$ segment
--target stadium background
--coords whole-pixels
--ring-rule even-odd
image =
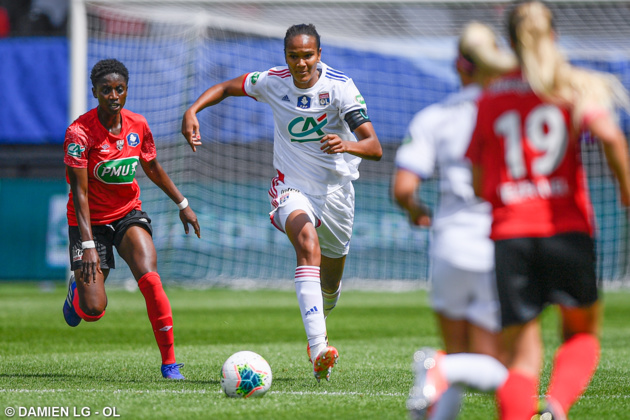
[[[86,11],[84,66],[75,72],[78,30],[70,31],[74,37],[7,38],[0,40],[0,79],[4,83],[0,112],[0,268],[0,280],[62,280],[66,273],[67,256],[65,206],[67,197],[61,146],[66,125],[77,115],[77,103],[85,102],[86,110],[95,106],[86,78],[92,65],[101,58],[116,57],[128,66],[131,76],[127,108],[146,116],[156,138],[159,160],[190,201],[202,224],[202,240],[184,236],[175,205],[141,175],[143,205],[153,219],[161,273],[166,283],[279,287],[291,285],[295,257],[289,243],[268,221],[267,187],[272,175],[272,117],[267,107],[246,98],[232,98],[199,114],[205,143],[199,152],[193,155],[179,132],[182,112],[201,92],[214,83],[251,71],[261,71],[283,63],[282,38],[287,27],[295,23],[314,23],[322,36],[323,61],[352,77],[363,95],[385,151],[382,162],[362,162],[360,179],[354,184],[357,192],[355,229],[344,279],[348,286],[368,284],[386,288],[412,288],[426,285],[429,263],[426,251],[431,237],[425,229],[413,229],[390,199],[389,190],[394,154],[414,113],[459,88],[453,66],[457,34],[463,24],[473,18],[491,24],[499,34],[504,34],[503,20],[509,2],[486,1],[448,2],[409,1],[379,2],[284,2],[154,1],[106,1],[81,3]],[[630,88],[630,11],[627,2],[609,1],[590,3],[559,1],[550,3],[556,13],[560,44],[574,63],[614,73]],[[618,207],[616,193],[597,146],[585,138],[585,159],[598,222],[598,273],[607,286],[625,284],[628,276],[628,218]],[[117,258],[118,267],[109,280],[120,285],[131,277],[122,260]],[[422,197],[434,206],[436,198],[436,181],[430,180]],[[630,134],[628,115],[620,115],[625,134]]]

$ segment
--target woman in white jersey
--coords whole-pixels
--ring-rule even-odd
[[[407,404],[413,418],[451,419],[457,417],[464,386],[470,386],[483,391],[495,390],[507,378],[507,370],[498,360],[499,307],[494,277],[494,248],[489,236],[491,221],[491,205],[476,198],[472,187],[470,166],[465,156],[476,121],[476,101],[484,87],[496,74],[478,65],[479,54],[487,48],[497,49],[495,36],[491,29],[481,23],[473,22],[465,27],[459,41],[459,53],[455,64],[463,87],[460,91],[416,114],[409,126],[408,134],[396,155],[393,194],[398,204],[408,213],[411,224],[419,226],[432,226],[432,275],[431,304],[436,315],[447,354],[424,347],[413,356],[416,361],[416,380]],[[431,177],[437,165],[439,172],[440,201],[434,217],[415,195],[422,180]],[[506,71],[516,66],[516,58],[506,53],[502,66]],[[435,370],[425,370],[433,361],[440,361],[441,375],[434,375]],[[437,393],[430,392],[427,383],[436,386]]]
[[[316,379],[329,378],[331,370],[338,358],[338,350],[328,345],[325,318],[335,306],[341,290],[341,280],[352,231],[354,216],[354,190],[351,182],[359,177],[358,166],[362,158],[378,160],[382,157],[381,145],[367,114],[365,102],[351,79],[321,62],[320,37],[313,25],[299,24],[289,28],[284,39],[284,46],[286,66],[275,67],[267,71],[248,73],[213,86],[206,90],[185,113],[182,122],[182,132],[194,151],[201,143],[197,113],[207,107],[218,103],[230,96],[248,96],[271,105],[274,117],[274,166],[278,174],[272,181],[269,195],[273,209],[270,215],[273,225],[286,234],[293,245],[296,253],[295,288],[308,341],[308,350]]]

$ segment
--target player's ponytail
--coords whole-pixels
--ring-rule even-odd
[[[500,75],[516,68],[517,66],[517,61],[513,54],[498,47],[496,37],[491,28],[484,24],[473,21],[464,27],[459,40],[458,50],[459,54],[456,63],[457,69],[461,72],[465,73],[474,78],[477,82],[482,84],[487,78]]]
[[[611,110],[618,105],[630,110],[630,102],[627,91],[619,81],[610,74],[581,69],[570,65],[565,58],[556,47],[552,11],[538,0],[519,4],[510,14],[508,23],[509,33],[514,50],[519,59],[524,76],[534,92],[545,99],[571,108],[574,122],[577,126],[581,123],[585,114],[590,110],[603,108]]]

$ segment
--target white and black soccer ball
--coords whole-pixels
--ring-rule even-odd
[[[272,382],[272,372],[268,363],[263,357],[256,353],[251,351],[239,351],[228,358],[223,365],[221,372],[221,387],[227,396],[235,398],[261,397],[270,389]]]

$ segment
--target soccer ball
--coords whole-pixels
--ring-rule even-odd
[[[238,398],[261,397],[270,389],[272,381],[272,374],[270,366],[264,358],[255,352],[249,351],[239,351],[229,357],[223,365],[221,373],[221,386],[223,390],[228,397]]]

